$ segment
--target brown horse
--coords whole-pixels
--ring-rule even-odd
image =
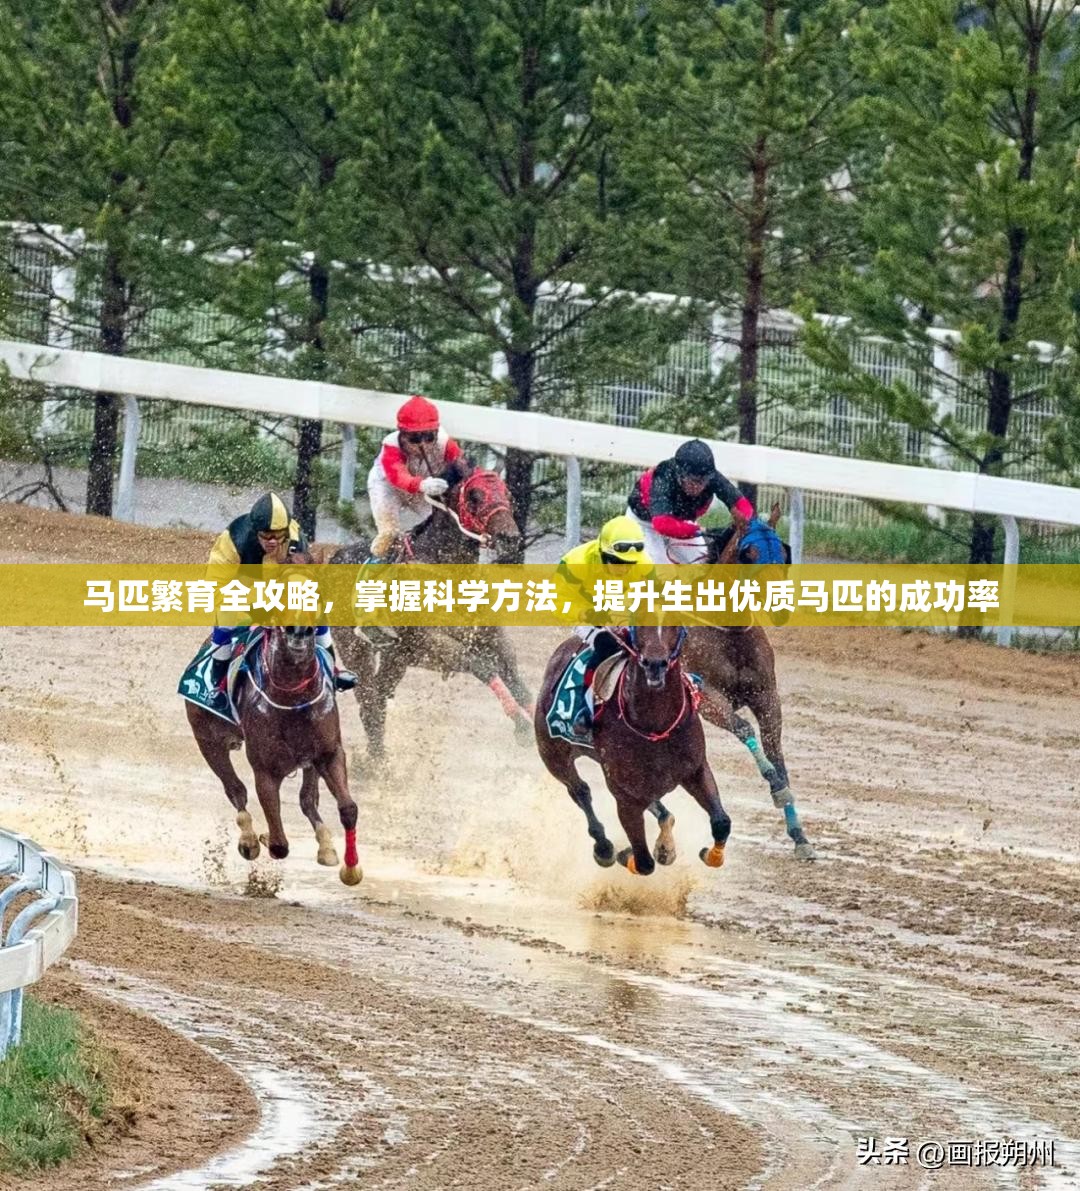
[[[684,628],[667,626],[631,629],[619,641],[628,656],[614,695],[602,707],[593,724],[594,750],[550,736],[546,720],[559,680],[582,643],[574,637],[559,646],[549,661],[534,719],[535,734],[541,759],[586,815],[596,863],[606,867],[615,859],[637,875],[650,875],[656,867],[645,836],[644,811],[656,814],[661,827],[654,861],[668,865],[675,859],[674,818],[659,802],[661,796],[682,785],[709,815],[713,845],[700,850],[700,858],[711,867],[720,867],[732,823],[721,803],[715,780],[707,759],[703,727],[696,710],[696,700],[679,658],[688,634]],[[599,761],[631,846],[617,854],[593,809],[590,790],[576,769],[576,759],[588,755]]]
[[[284,858],[290,851],[281,820],[280,789],[283,779],[299,768],[303,770],[300,797],[301,809],[313,826],[318,844],[318,862],[327,866],[339,863],[329,831],[320,818],[318,808],[318,778],[322,777],[336,800],[345,836],[345,861],[339,876],[346,885],[356,885],[362,878],[356,847],[357,805],[349,793],[346,764],[333,685],[317,658],[314,627],[268,628],[259,649],[253,672],[242,676],[235,698],[241,721],[239,729],[210,712],[188,702],[185,709],[201,754],[223,785],[226,795],[237,812],[236,821],[240,830],[239,851],[248,861],[257,858],[260,848],[247,807],[247,790],[234,769],[230,753],[244,744],[255,778],[256,790],[268,827],[268,836],[262,837],[274,859]]]
[[[512,718],[519,742],[527,745],[531,739],[532,697],[520,675],[515,655],[504,628],[493,626],[398,627],[396,642],[379,650],[361,636],[345,631],[338,634],[337,647],[346,665],[360,677],[354,692],[368,743],[368,760],[380,765],[385,758],[385,720],[387,703],[410,666],[434,670],[444,673],[470,673],[493,691],[508,717]],[[502,478],[492,471],[475,470],[462,459],[451,466],[449,477],[452,482],[442,502],[432,501],[432,515],[398,545],[397,562],[477,564],[481,545],[491,545],[499,562],[515,556],[521,536],[510,510],[509,494]],[[362,540],[336,551],[329,562],[361,565],[370,555],[370,543]]]
[[[731,732],[748,748],[762,776],[768,783],[774,805],[783,811],[787,834],[794,844],[797,860],[815,860],[815,852],[802,827],[791,790],[782,747],[782,712],[775,671],[775,655],[764,629],[756,624],[743,627],[702,626],[690,629],[684,652],[684,660],[688,669],[703,680],[701,710],[704,719]],[[716,564],[755,563],[759,558],[740,548],[749,523],[734,514],[733,529],[707,535],[708,548],[705,561]],[[752,724],[737,712],[746,706],[757,720],[760,742]],[[780,516],[780,506],[774,504],[768,523],[773,530]]]

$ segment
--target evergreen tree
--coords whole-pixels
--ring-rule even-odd
[[[667,0],[651,9],[650,19],[640,26],[633,51],[619,47],[619,56],[637,55],[634,81],[609,95],[619,130],[626,137],[643,211],[665,227],[672,272],[678,289],[739,315],[732,337],[737,357],[736,417],[740,442],[758,441],[758,378],[764,319],[769,309],[789,305],[800,290],[828,302],[831,277],[859,248],[850,206],[865,168],[872,162],[851,107],[858,90],[847,35],[863,5],[853,0],[738,0],[726,5],[703,4],[696,0]]]
[[[232,249],[232,260],[217,270],[217,304],[261,338],[260,365],[285,367],[291,376],[332,381],[355,379],[349,368],[355,357],[351,330],[357,286],[365,278],[362,267],[347,275],[334,262],[357,262],[363,251],[366,209],[358,193],[360,179],[354,167],[356,136],[345,113],[353,109],[349,63],[359,43],[365,9],[355,0],[278,0],[273,4],[221,4],[214,0],[183,0],[171,50],[169,101],[188,131],[183,152],[175,160],[174,185],[189,192],[184,232],[203,261]],[[318,419],[299,422],[293,510],[308,537],[315,535],[317,505],[314,466],[322,447],[323,427]]]
[[[0,142],[4,147],[4,167],[0,175],[0,208],[7,219],[26,221],[55,242],[59,254],[73,259],[79,270],[80,290],[92,298],[76,316],[83,345],[115,355],[125,354],[166,273],[173,267],[160,247],[168,225],[168,195],[162,187],[163,167],[175,142],[175,128],[163,112],[157,96],[161,47],[169,5],[162,0],[59,0],[49,3],[0,1],[0,56],[9,68],[0,95]],[[119,413],[118,398],[101,392],[95,398],[86,501],[89,513],[111,516]],[[82,241],[55,236],[56,225],[65,232],[84,231]]]
[[[518,0],[401,0],[378,11],[369,24],[369,39],[354,58],[356,119],[368,121],[359,168],[387,262],[394,267],[398,317],[410,327],[432,372],[449,356],[488,379],[493,353],[505,360],[506,380],[494,391],[511,410],[551,409],[580,395],[589,381],[662,353],[668,325],[628,299],[615,297],[614,287],[637,284],[643,274],[639,245],[624,234],[617,154],[606,120],[594,109],[600,47],[630,38],[638,16],[635,3],[596,5],[577,0],[522,3]],[[529,518],[533,457],[514,448],[507,455],[506,472],[516,518],[523,527]],[[568,300],[557,305],[544,302],[552,292]]]
[[[893,0],[859,31],[860,62],[876,89],[863,112],[888,146],[882,175],[857,209],[876,252],[868,270],[847,277],[841,303],[855,318],[845,335],[810,324],[807,348],[834,371],[833,389],[880,413],[907,423],[938,442],[953,462],[989,475],[1004,475],[1031,457],[1034,445],[1011,433],[1013,414],[1040,395],[1037,354],[1028,340],[1053,338],[1073,316],[1071,247],[1080,215],[1077,156],[1080,134],[1080,49],[1075,3],[1037,0],[1025,4],[993,3],[972,12],[951,0]],[[868,330],[884,336],[901,351],[929,360],[934,325],[960,331],[947,372],[938,382],[958,400],[942,403],[911,384],[887,383],[866,374],[853,364],[853,340]],[[974,518],[968,553],[972,564],[993,562],[995,522],[989,517]]]

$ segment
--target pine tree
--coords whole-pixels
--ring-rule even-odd
[[[4,145],[4,167],[0,175],[0,208],[8,219],[27,221],[46,236],[53,236],[53,226],[86,233],[81,247],[69,239],[56,238],[58,252],[76,259],[83,289],[97,296],[87,317],[92,321],[88,345],[115,356],[125,354],[164,273],[171,267],[160,247],[167,224],[161,178],[176,132],[155,96],[168,5],[162,0],[61,0],[15,4],[0,0],[0,55],[9,69],[0,96],[0,140]],[[119,408],[116,396],[100,392],[95,399],[86,499],[88,513],[111,516]]]
[[[534,4],[511,0],[401,0],[380,10],[369,24],[369,40],[352,62],[358,120],[368,120],[359,168],[388,264],[396,271],[391,289],[433,372],[448,355],[489,378],[493,353],[506,360],[506,381],[495,391],[513,411],[555,407],[613,366],[663,351],[664,327],[613,289],[642,279],[641,247],[623,234],[618,156],[606,122],[594,109],[600,45],[616,45],[632,34],[637,6],[629,2],[598,6],[578,0],[549,0]],[[529,518],[533,457],[511,448],[505,466],[516,519],[523,527]],[[543,298],[554,291],[567,295],[574,282],[573,304],[554,319]]]
[[[619,130],[625,136],[640,194],[655,218],[666,226],[671,265],[679,289],[738,315],[736,417],[740,442],[758,441],[758,370],[767,310],[789,304],[800,290],[827,300],[831,276],[859,248],[849,205],[868,160],[851,104],[859,92],[846,34],[863,6],[854,0],[808,0],[784,5],[777,0],[741,0],[725,5],[703,4],[698,0],[665,0],[639,28],[634,52],[643,60],[632,73],[637,81],[610,95]]]
[[[169,101],[187,130],[185,149],[176,159],[175,184],[190,191],[184,232],[204,261],[229,250],[241,259],[217,270],[218,305],[262,337],[261,366],[274,367],[267,350],[286,360],[290,376],[333,381],[350,380],[352,302],[362,269],[348,275],[334,262],[358,262],[366,232],[354,165],[356,136],[343,112],[353,107],[348,65],[359,41],[366,9],[354,0],[280,0],[273,4],[222,5],[215,0],[183,0],[172,44]],[[315,534],[317,505],[314,466],[322,448],[323,426],[317,419],[299,421],[292,510],[309,538]]]
[[[988,475],[1004,475],[1031,456],[1033,447],[1010,432],[1013,414],[1040,393],[1030,380],[1039,357],[1028,341],[1053,338],[1072,318],[1071,249],[1080,213],[1077,156],[1080,139],[1080,47],[1075,4],[1038,0],[1025,4],[993,3],[974,11],[949,0],[893,0],[859,31],[860,61],[876,91],[863,113],[888,147],[881,178],[857,207],[868,238],[877,248],[869,269],[848,277],[841,300],[855,318],[845,336],[810,326],[807,345],[818,361],[835,370],[833,388],[880,413],[907,423],[938,441],[955,463]],[[853,365],[853,338],[869,330],[885,337],[899,350],[929,359],[934,326],[958,329],[950,375],[940,379],[958,389],[962,405],[979,413],[974,422],[911,385],[880,382]],[[968,550],[972,564],[994,561],[994,520],[975,517]]]

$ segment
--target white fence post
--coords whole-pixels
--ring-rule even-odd
[[[1004,562],[1006,566],[1013,568],[1020,562],[1020,541],[1018,524],[1015,517],[1006,515],[1001,518],[1005,533]],[[1001,615],[1011,620],[1013,612],[1015,594],[1016,574],[1015,570],[1005,571],[1004,579],[1005,589],[1001,594]],[[996,640],[998,645],[1004,647],[1011,646],[1015,628],[1012,624],[1002,624],[996,630]]]
[[[134,521],[135,495],[135,471],[139,436],[141,425],[141,416],[137,399],[129,394],[123,397],[124,407],[124,434],[115,513],[117,520]]]
[[[789,516],[790,526],[790,545],[793,564],[801,564],[803,560],[804,530],[805,524],[805,507],[803,490],[798,488],[790,490],[790,512]]]
[[[340,505],[352,505],[355,498],[355,483],[357,460],[357,437],[355,427],[347,424],[341,424],[342,437],[338,500]],[[344,525],[339,528],[339,541],[344,542],[349,541],[349,531]]]
[[[582,494],[580,462],[578,458],[571,456],[566,458],[566,503],[565,526],[565,550],[569,551],[578,545],[581,539],[581,500]]]
[[[936,411],[937,418],[954,417],[957,409],[958,367],[952,348],[956,338],[953,332],[932,329],[928,332],[932,342],[932,366],[930,375],[931,399]],[[933,467],[946,469],[950,468],[954,462],[945,444],[939,438],[931,438],[926,450],[927,459]],[[944,523],[944,512],[940,506],[926,506],[927,517],[939,524]]]

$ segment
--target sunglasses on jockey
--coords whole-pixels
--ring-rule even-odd
[[[627,552],[633,552],[640,553],[644,551],[644,542],[637,540],[620,540],[610,544],[610,550],[620,554]]]
[[[428,431],[402,432],[402,436],[405,441],[414,444],[429,443],[433,443],[437,440],[438,432],[434,430]]]

